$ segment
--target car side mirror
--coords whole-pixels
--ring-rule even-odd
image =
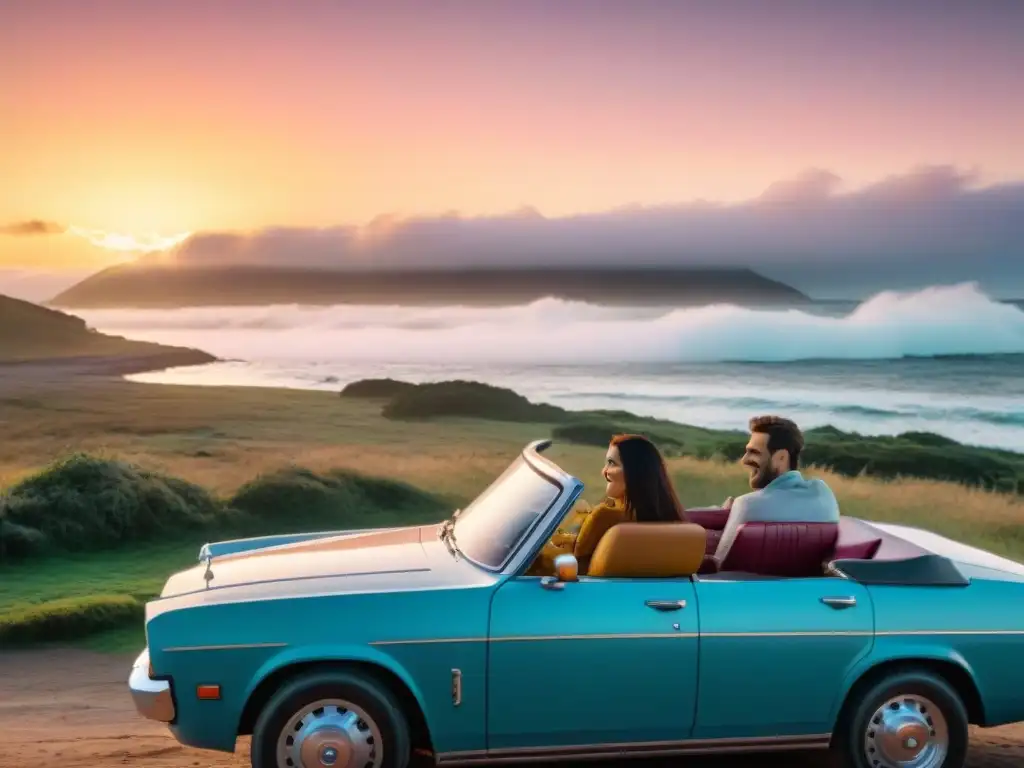
[[[578,581],[578,562],[574,555],[570,554],[561,554],[555,558],[554,563],[555,575],[541,578],[541,586],[548,589],[556,590],[563,589],[565,583]]]

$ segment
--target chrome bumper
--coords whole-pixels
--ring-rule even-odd
[[[155,680],[150,677],[149,666],[150,662],[148,648],[138,656],[133,665],[129,680],[129,688],[137,711],[145,718],[166,723],[172,722],[175,718],[175,709],[170,681]]]

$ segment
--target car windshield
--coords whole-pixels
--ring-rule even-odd
[[[454,528],[455,542],[460,551],[470,559],[487,568],[496,569],[503,567],[512,552],[538,519],[548,511],[560,495],[561,489],[556,483],[534,470],[522,456],[516,461],[469,505],[458,514]]]

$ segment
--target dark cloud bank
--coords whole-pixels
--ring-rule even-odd
[[[60,234],[65,232],[67,228],[63,225],[53,222],[41,220],[27,220],[8,223],[0,226],[0,235],[13,236],[31,236]]]
[[[756,199],[732,205],[703,201],[661,207],[630,206],[607,212],[549,219],[528,208],[503,216],[464,218],[458,214],[402,219],[382,215],[364,227],[270,228],[250,233],[208,232],[195,235],[166,256],[185,266],[251,265],[351,269],[503,267],[652,266],[744,266],[783,281],[817,297],[859,297],[886,288],[913,288],[942,283],[975,281],[995,296],[1024,297],[1024,182],[978,187],[975,176],[948,166],[926,166],[853,191],[841,191],[841,179],[830,171],[815,169],[772,185]],[[29,221],[0,226],[0,234],[37,235],[66,231],[62,225],[44,221]]]
[[[401,220],[383,216],[364,227],[338,227],[322,229],[274,228],[246,234],[213,232],[197,234],[172,254],[178,263],[196,265],[314,266],[344,269],[417,267],[532,266],[747,266],[819,293],[841,294],[976,279],[989,289],[1024,293],[1024,183],[976,187],[974,176],[948,166],[928,166],[849,192],[839,192],[840,178],[827,170],[811,170],[793,179],[772,184],[759,198],[732,205],[703,202],[661,207],[631,206],[603,213],[548,219],[529,209],[503,216],[464,219],[457,214]]]

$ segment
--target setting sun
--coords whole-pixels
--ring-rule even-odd
[[[192,234],[188,232],[167,236],[151,233],[144,236],[87,229],[73,225],[68,228],[69,233],[86,240],[95,246],[109,250],[128,253],[149,253],[167,250],[181,243]]]

